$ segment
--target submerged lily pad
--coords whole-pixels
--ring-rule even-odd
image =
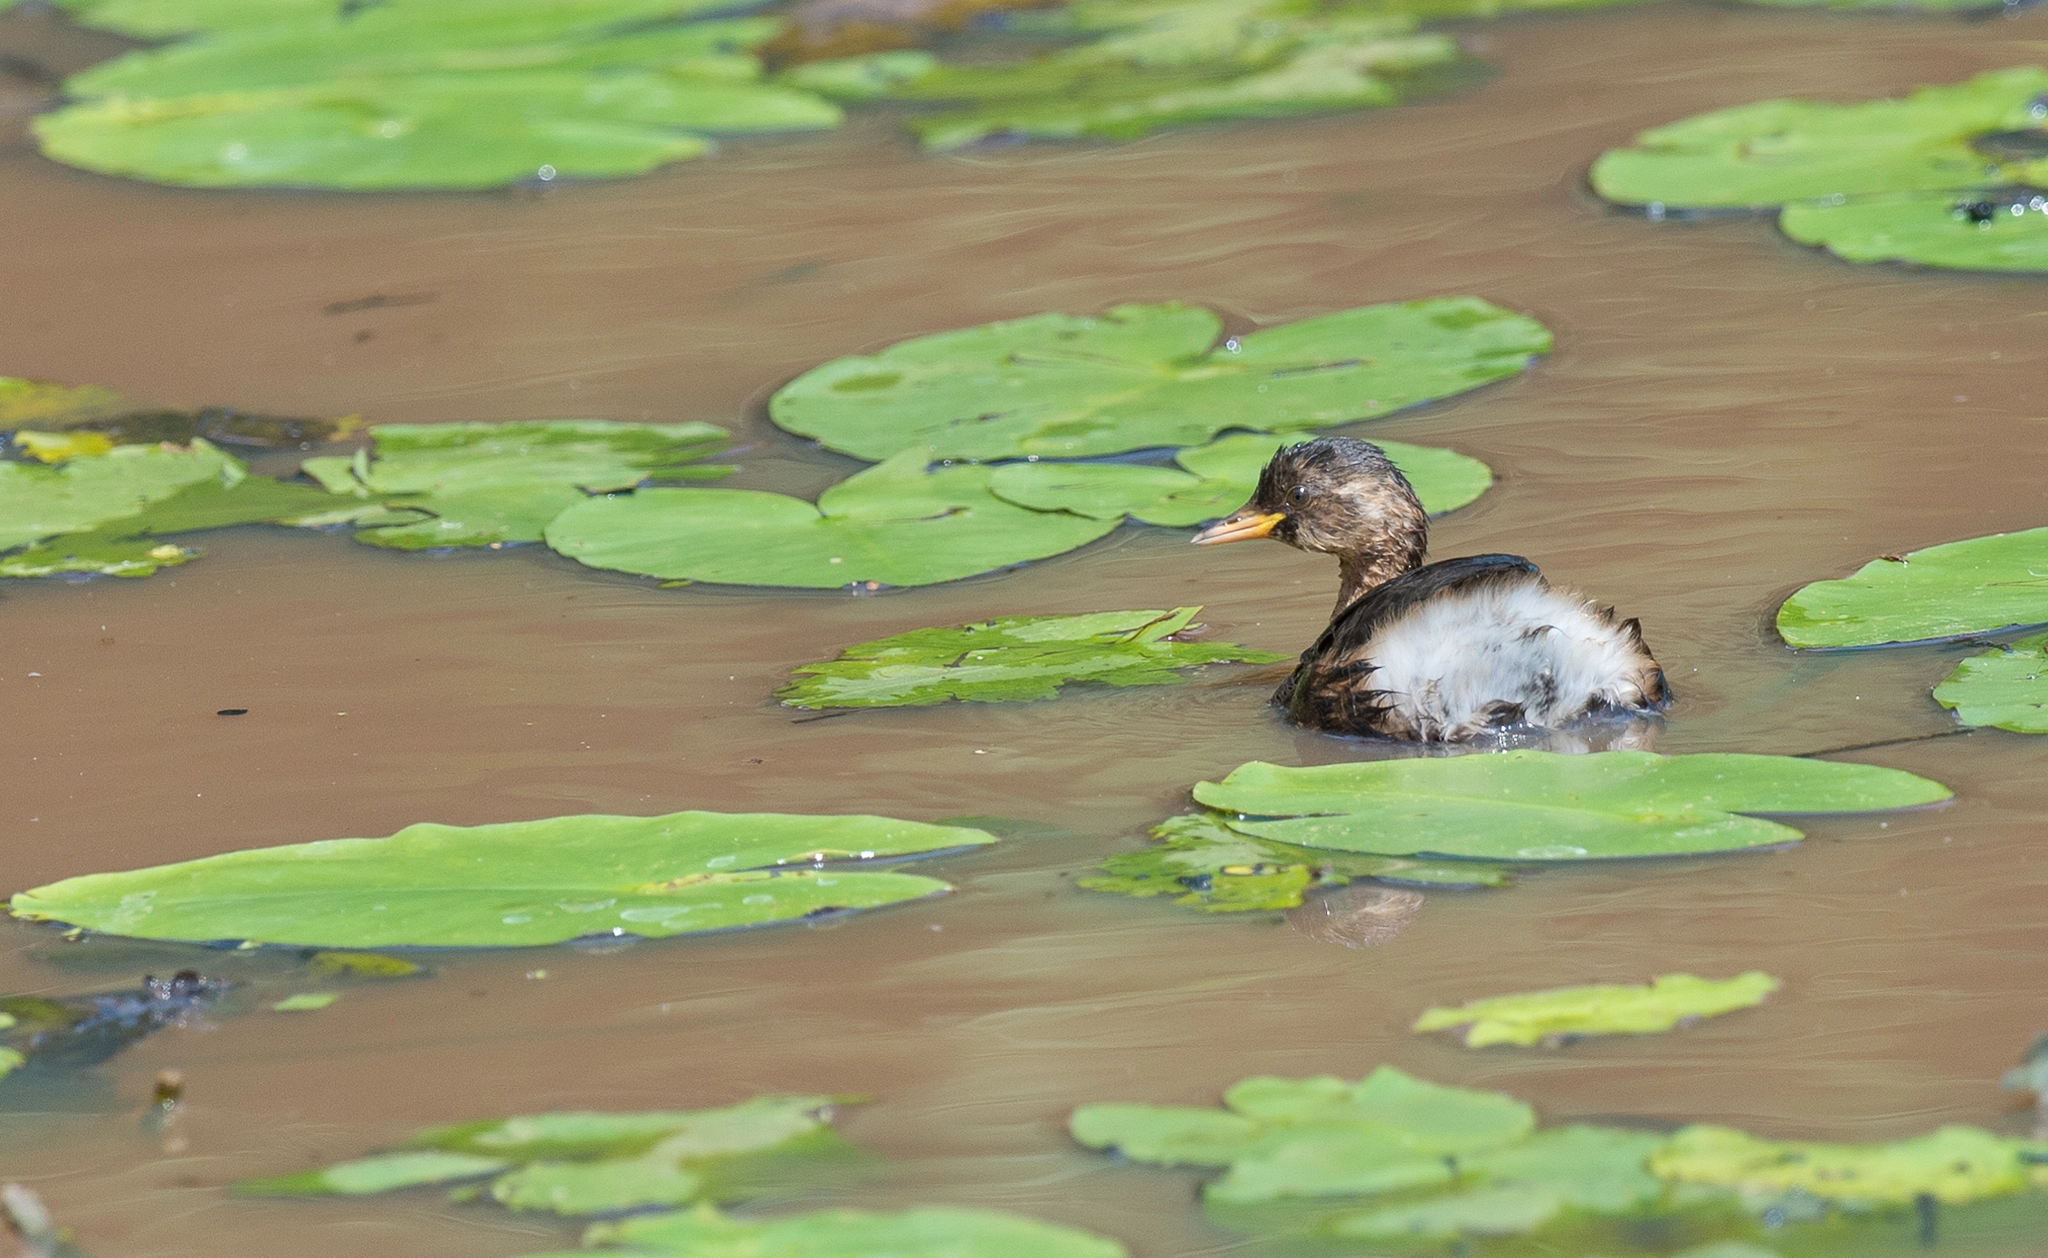
[[[128,400],[113,390],[91,385],[75,386],[11,377],[0,377],[0,432],[20,427],[58,423],[115,415],[128,408]]]
[[[831,589],[851,584],[913,586],[941,583],[1072,550],[1108,534],[1117,523],[1017,508],[988,492],[989,468],[961,465],[928,472],[922,452],[907,451],[825,490],[815,504],[783,495],[745,490],[643,489],[631,494],[587,499],[553,519],[545,534],[552,548],[589,566],[666,578],[717,583]]]
[[[1496,1044],[1533,1045],[1541,1042],[1589,1035],[1658,1033],[1686,1022],[1755,1006],[1780,987],[1778,980],[1757,970],[1726,980],[1704,980],[1688,974],[1663,975],[1644,985],[1597,984],[1474,1000],[1459,1007],[1433,1007],[1419,1016],[1412,1030],[1424,1032],[1463,1027],[1466,1046],[1477,1048]]]
[[[597,935],[661,937],[798,919],[830,911],[878,907],[944,892],[946,883],[910,874],[819,863],[911,855],[995,841],[981,831],[871,817],[685,812],[657,817],[583,815],[464,828],[421,822],[385,839],[344,839],[249,850],[123,873],[76,877],[14,895],[11,912],[24,919],[58,921],[109,934],[194,942],[233,940],[341,948],[538,945]]]
[[[748,50],[776,29],[769,19],[685,20],[721,6],[714,0],[388,0],[374,5],[209,4],[188,14],[145,4],[85,6],[94,23],[147,37],[196,32],[166,47],[139,50],[66,80],[67,108],[36,118],[34,130],[48,156],[86,169],[196,187],[301,186],[353,189],[493,187],[523,179],[634,174],[709,151],[711,134],[829,128],[841,121],[840,109],[813,93],[760,81],[761,64]]]
[[[1251,837],[1229,829],[1216,814],[1175,816],[1152,829],[1153,844],[1140,851],[1113,855],[1103,861],[1096,872],[1076,880],[1085,889],[1143,898],[1166,895],[1176,904],[1215,913],[1290,909],[1300,905],[1309,889],[1339,887],[1359,878],[1428,886],[1470,887],[1507,885],[1512,877],[1505,867],[1480,861],[1429,861],[1308,849]]]
[[[1098,316],[1044,314],[916,338],[872,355],[837,359],[805,373],[773,395],[769,412],[777,425],[858,457],[880,459],[914,448],[933,459],[1082,458],[1144,448],[1198,446],[1228,429],[1299,433],[1378,416],[1515,375],[1552,344],[1543,325],[1472,297],[1451,297],[1344,310],[1217,343],[1222,323],[1211,312],[1175,303],[1118,306]]]
[[[731,1169],[738,1161],[770,1154],[841,1155],[845,1148],[830,1131],[832,1098],[821,1096],[757,1097],[734,1106],[702,1111],[628,1113],[574,1112],[533,1115],[422,1130],[402,1150],[349,1161],[321,1169],[242,1182],[235,1189],[245,1195],[361,1195],[419,1186],[490,1178],[489,1197],[513,1209],[543,1209],[569,1216],[703,1202],[732,1194]]]
[[[593,493],[625,491],[647,481],[709,481],[731,473],[732,467],[695,462],[725,444],[727,431],[707,423],[643,424],[589,420],[555,420],[496,423],[390,424],[371,427],[373,448],[352,458],[326,457],[305,460],[304,471],[333,493],[377,501],[406,515],[395,522],[363,528],[357,539],[376,545],[404,549],[539,542],[549,521]]]
[[[634,1254],[688,1255],[692,1258],[929,1258],[1124,1258],[1127,1251],[1116,1241],[1079,1230],[1001,1212],[944,1207],[926,1207],[888,1213],[838,1209],[765,1219],[735,1220],[707,1209],[641,1217],[590,1228],[585,1243],[627,1245]],[[533,1258],[569,1258],[565,1254]]]
[[[1749,1197],[1769,1200],[1795,1190],[1826,1202],[1860,1207],[1909,1204],[1924,1196],[1951,1206],[2027,1190],[2034,1143],[1997,1136],[1972,1126],[1945,1126],[1925,1136],[1887,1143],[1841,1144],[1765,1140],[1731,1128],[1701,1125],[1684,1128],[1650,1158],[1653,1171],[1669,1181],[1733,1189]]]
[[[1240,767],[1219,783],[1198,783],[1194,799],[1229,815],[1223,821],[1232,831],[1304,847],[1397,856],[1424,854],[1512,861],[1560,861],[1706,853],[1793,842],[1803,836],[1791,826],[1737,814],[1843,812],[1910,807],[1946,800],[1951,793],[1940,784],[1893,769],[1778,756],[1715,753],[1673,756],[1625,750],[1576,755],[1512,750],[1497,754],[1285,768],[1257,761]]]
[[[1780,635],[1793,647],[1849,647],[1952,638],[2048,622],[2048,527],[1981,537],[1874,560],[1846,579],[1817,581],[1796,591],[1780,608],[1775,621]]]
[[[2025,733],[2048,733],[2048,635],[2037,635],[1962,661],[1949,677],[1933,689],[1933,697],[1941,706],[1954,710],[1960,723],[1970,726],[1989,726]]]
[[[855,708],[925,706],[952,700],[987,702],[1048,699],[1066,684],[1083,681],[1119,687],[1175,683],[1184,679],[1177,670],[1218,662],[1275,662],[1283,656],[1228,644],[1179,641],[1174,636],[1187,630],[1199,606],[1163,610],[1006,618],[952,628],[919,629],[846,648],[836,660],[798,667],[795,680],[775,692],[784,705],[811,708]]]
[[[2048,204],[2039,193],[2048,183],[2048,148],[2039,143],[2048,117],[2048,69],[2026,66],[1985,73],[1962,83],[1921,88],[1904,98],[1837,105],[1803,100],[1770,100],[1704,114],[1639,134],[1635,147],[1606,152],[1592,167],[1592,183],[1601,196],[1623,204],[1699,208],[1783,208],[1779,224],[1797,242],[1820,245],[1852,261],[1902,260],[1931,266],[2034,272],[2048,267]]]
[[[1176,461],[1183,469],[1116,463],[1019,462],[997,467],[990,489],[1000,498],[1037,510],[1061,510],[1093,518],[1112,519],[1127,516],[1147,524],[1188,527],[1229,514],[1251,497],[1260,473],[1275,451],[1299,437],[1245,432],[1177,452]],[[1430,514],[1440,514],[1470,504],[1492,485],[1492,471],[1482,462],[1449,450],[1383,441],[1376,443],[1407,478]]]

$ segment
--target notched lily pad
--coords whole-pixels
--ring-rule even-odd
[[[1310,849],[1248,836],[1230,829],[1216,813],[1174,817],[1152,829],[1154,843],[1141,851],[1116,854],[1104,860],[1095,872],[1076,880],[1081,888],[1141,898],[1168,895],[1175,904],[1214,913],[1283,910],[1299,907],[1310,889],[1340,887],[1360,878],[1412,885],[1456,887],[1505,886],[1512,880],[1508,867],[1483,861],[1429,861]]]
[[[2048,270],[2048,143],[2047,69],[2025,66],[1989,72],[1958,84],[1924,87],[1903,98],[1846,104],[1776,99],[1700,115],[1639,134],[1635,147],[1606,152],[1592,167],[1591,180],[1600,195],[1618,203],[1664,208],[1781,208],[1779,225],[1795,241],[1822,246],[1850,261],[1896,261],[1971,270],[2028,271]]]
[[[1726,980],[1705,980],[1689,974],[1663,975],[1644,985],[1596,984],[1473,1000],[1459,1007],[1433,1007],[1419,1016],[1412,1029],[1421,1033],[1463,1027],[1465,1045],[1475,1048],[1498,1044],[1528,1046],[1543,1042],[1562,1042],[1589,1035],[1658,1033],[1695,1020],[1755,1006],[1780,987],[1778,980],[1757,970]]]
[[[626,491],[648,481],[707,481],[730,474],[734,468],[697,462],[726,443],[727,431],[707,423],[645,424],[589,420],[555,420],[496,423],[390,424],[371,427],[372,448],[349,458],[331,456],[305,460],[304,471],[333,493],[376,502],[397,515],[368,521],[356,537],[370,544],[401,549],[489,546],[540,541],[550,520],[593,494]]]
[[[924,706],[955,700],[989,702],[1049,699],[1068,683],[1087,682],[1118,687],[1169,684],[1185,679],[1179,670],[1205,664],[1227,662],[1271,663],[1285,657],[1225,643],[1180,641],[1200,607],[1163,610],[1004,618],[952,628],[919,629],[847,648],[836,660],[796,668],[796,679],[775,692],[784,705],[816,709]]]
[[[801,375],[771,398],[770,415],[779,426],[860,458],[883,459],[911,448],[937,459],[1083,458],[1145,448],[1201,446],[1228,429],[1302,433],[1389,413],[1515,375],[1551,346],[1550,334],[1539,323],[1470,296],[1363,307],[1267,329],[1217,344],[1222,324],[1211,312],[1175,303],[1118,306],[1098,316],[1044,314],[910,339],[874,355],[837,359]]]
[[[1989,726],[2025,733],[2048,733],[2048,635],[2036,635],[1962,661],[1950,676],[1934,688],[1933,697],[1941,706],[1954,710],[1960,723],[1970,726]]]
[[[14,895],[10,909],[19,918],[67,923],[108,934],[193,942],[233,940],[339,948],[540,945],[590,936],[662,937],[793,920],[833,911],[872,908],[944,892],[948,885],[933,879],[849,863],[993,843],[982,831],[872,817],[687,812],[658,817],[578,816],[470,827],[417,823],[386,839],[345,839],[249,850],[124,873],[80,876]]]
[[[924,453],[908,450],[823,491],[816,504],[777,494],[746,490],[643,489],[631,494],[588,498],[551,521],[545,539],[555,550],[589,566],[677,580],[820,589],[925,585],[954,580],[1074,550],[1111,532],[1117,523],[1018,508],[988,492],[989,468],[959,465],[927,472]]]
[[[1976,538],[1871,561],[1850,577],[1811,583],[1798,590],[1780,607],[1775,621],[1780,635],[1793,647],[1852,647],[1947,639],[2048,622],[2048,527]]]
[[[1061,510],[1093,518],[1113,519],[1126,516],[1147,524],[1187,527],[1227,515],[1250,498],[1262,469],[1277,449],[1297,442],[1299,437],[1251,433],[1222,437],[1210,444],[1176,452],[1179,469],[1122,463],[1019,462],[997,467],[990,487],[1000,498],[1037,510]],[[1492,472],[1484,463],[1452,451],[1383,440],[1377,443],[1408,479],[1428,512],[1438,515],[1470,504],[1492,485]]]
[[[1842,812],[1911,807],[1948,799],[1947,787],[1897,770],[1779,756],[1716,754],[1669,756],[1623,750],[1580,755],[1513,750],[1506,753],[1289,768],[1254,761],[1232,772],[1222,783],[1198,783],[1194,799],[1224,814],[1223,823],[1237,833],[1312,848],[1395,856],[1427,855],[1535,862],[1697,854],[1795,842],[1803,836],[1790,826],[1744,814]]]

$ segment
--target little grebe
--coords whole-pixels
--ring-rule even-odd
[[[1427,514],[1405,477],[1376,445],[1352,437],[1326,437],[1282,449],[1268,463],[1248,504],[1192,539],[1203,546],[1270,536],[1299,549],[1338,556],[1342,586],[1330,623],[1273,697],[1295,724],[1336,732],[1435,742],[1463,741],[1514,727],[1556,728],[1589,715],[1650,711],[1669,701],[1665,680],[1634,619],[1617,620],[1612,610],[1548,585],[1532,561],[1494,553],[1426,564]]]

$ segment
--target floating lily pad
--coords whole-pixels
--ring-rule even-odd
[[[107,446],[96,451],[69,450],[56,466],[0,461],[0,549],[9,549],[59,534],[84,532],[111,521],[137,516],[150,504],[167,499],[186,487],[206,482],[229,483],[245,475],[237,462],[209,443],[198,441],[185,448],[144,445]]]
[[[881,459],[912,448],[936,459],[1082,458],[1144,448],[1201,446],[1229,428],[1295,434],[1378,416],[1514,375],[1551,346],[1550,334],[1539,323],[1470,296],[1363,307],[1271,328],[1218,344],[1222,323],[1208,311],[1175,303],[1119,306],[1097,316],[1044,314],[916,338],[872,355],[836,359],[798,377],[771,398],[770,415],[778,425],[860,458]]]
[[[1188,527],[1229,514],[1251,497],[1261,471],[1276,450],[1299,439],[1292,436],[1250,433],[1224,437],[1207,445],[1178,451],[1176,461],[1185,472],[1171,468],[1117,463],[1019,462],[997,467],[990,487],[1000,498],[1037,510],[1061,510],[1093,518],[1111,519],[1127,516],[1148,524]],[[1477,460],[1448,450],[1383,441],[1377,443],[1410,482],[1428,512],[1439,515],[1475,501],[1492,483],[1491,469]]]
[[[842,119],[837,107],[813,93],[760,81],[760,62],[747,50],[776,29],[769,19],[681,20],[720,6],[714,0],[662,3],[652,0],[387,0],[376,5],[212,4],[188,14],[148,4],[89,5],[87,20],[138,35],[198,32],[166,47],[139,50],[66,80],[67,107],[34,120],[45,154],[86,169],[196,187],[301,186],[353,189],[494,187],[522,179],[629,175],[710,151],[709,134],[830,128]]]
[[[783,495],[745,490],[645,489],[625,495],[588,499],[557,516],[545,531],[550,547],[589,566],[667,578],[716,583],[831,589],[851,584],[917,586],[949,581],[1072,550],[1112,532],[1117,522],[1023,509],[998,499],[988,491],[989,468],[962,465],[927,472],[923,453],[907,451],[825,490],[815,504]]]
[[[1706,853],[1792,842],[1803,837],[1796,828],[1739,813],[1850,812],[1915,806],[1949,799],[1947,787],[1898,770],[1779,756],[1724,754],[1662,756],[1646,752],[1614,751],[1582,755],[1514,751],[1497,754],[1286,768],[1256,761],[1240,767],[1220,783],[1200,783],[1193,792],[1197,801],[1226,813],[1225,824],[1240,833],[1301,846],[1394,856],[1433,855],[1515,861],[1559,861]]]
[[[317,1011],[332,1005],[339,997],[337,993],[325,992],[310,992],[306,993],[296,993],[272,1004],[273,1011],[286,1012]]]
[[[2048,635],[2036,635],[1962,661],[1950,676],[1933,689],[1933,697],[1941,706],[1954,710],[1960,723],[1970,726],[1989,726],[2025,733],[2048,733]]]
[[[1116,854],[1104,860],[1096,872],[1076,880],[1082,888],[1140,898],[1168,895],[1175,904],[1215,913],[1290,909],[1300,905],[1309,888],[1342,886],[1358,878],[1431,886],[1504,886],[1512,879],[1506,867],[1478,861],[1428,861],[1309,849],[1246,836],[1228,828],[1216,814],[1175,816],[1151,830],[1155,843],[1138,852]]]
[[[242,473],[240,463],[231,460],[221,477],[200,480],[144,507],[138,512],[85,531],[61,533],[0,559],[0,576],[35,577],[74,572],[139,578],[191,560],[197,551],[163,540],[164,536],[253,523],[294,523],[312,519],[334,522],[375,514],[375,509],[355,506],[336,512],[332,497],[310,486],[281,482]]]
[[[1873,560],[1847,579],[1817,581],[1801,588],[1779,608],[1776,629],[1794,647],[1849,647],[1952,638],[2048,622],[2048,527],[2021,532],[1981,537]]]
[[[548,521],[592,494],[628,490],[646,481],[703,481],[729,475],[733,468],[695,462],[725,444],[726,430],[703,423],[664,425],[581,420],[527,422],[376,425],[370,429],[374,448],[353,458],[325,457],[306,460],[303,470],[333,493],[374,500],[406,514],[396,522],[363,528],[356,536],[371,544],[402,549],[540,542]]]
[[[1422,1032],[1465,1027],[1465,1045],[1476,1048],[1497,1044],[1528,1045],[1589,1035],[1658,1033],[1686,1022],[1757,1005],[1780,986],[1777,979],[1754,970],[1729,980],[1704,980],[1688,974],[1663,975],[1644,985],[1599,984],[1474,1000],[1460,1007],[1432,1007],[1420,1016],[1412,1029]]]
[[[829,1130],[832,1098],[820,1096],[759,1097],[734,1106],[704,1111],[628,1113],[551,1113],[426,1129],[415,1135],[407,1149],[353,1160],[326,1168],[239,1183],[235,1190],[246,1195],[358,1195],[490,1177],[489,1197],[513,1209],[542,1209],[569,1216],[708,1201],[721,1195],[720,1181],[739,1160],[771,1155],[839,1156],[845,1148]]]
[[[243,851],[123,873],[80,876],[14,895],[11,909],[21,919],[59,921],[109,934],[195,942],[234,940],[341,948],[538,945],[597,935],[669,936],[798,919],[830,911],[870,908],[944,892],[947,884],[922,876],[817,863],[911,855],[995,841],[980,831],[871,817],[685,812],[658,817],[574,816],[464,828],[422,822],[385,839],[333,840]]]
[[[1048,699],[1067,683],[1088,682],[1119,687],[1170,684],[1184,679],[1178,670],[1213,662],[1275,662],[1285,657],[1228,644],[1181,641],[1174,636],[1187,630],[1199,606],[1163,610],[1004,618],[952,628],[920,629],[849,647],[835,660],[794,669],[797,679],[775,692],[784,705],[811,708],[855,708],[925,706],[953,700],[988,702]]]
[[[422,976],[426,969],[414,961],[375,953],[340,951],[315,952],[307,961],[306,969],[313,975],[373,979],[385,979]]]
[[[1837,1144],[1765,1140],[1734,1129],[1702,1125],[1683,1128],[1649,1159],[1653,1172],[1670,1181],[1726,1187],[1751,1198],[1769,1200],[1795,1190],[1826,1202],[1860,1207],[1909,1204],[1925,1195],[1950,1206],[2027,1190],[2034,1144],[1963,1126],[1945,1126],[1928,1135],[1889,1143]]]
[[[953,148],[994,137],[1130,139],[1168,125],[1383,106],[1395,103],[1414,74],[1459,61],[1456,42],[1441,34],[1416,32],[1410,16],[1282,0],[1154,0],[1150,2],[1073,4],[1066,15],[1065,29],[1096,35],[1093,41],[1010,64],[941,66],[893,89],[897,97],[957,103],[965,108],[911,120],[928,148]]]
[[[10,377],[0,377],[0,431],[114,415],[129,408],[127,400],[115,391],[98,386],[74,386]]]
[[[1905,98],[1846,104],[1777,99],[1708,113],[1640,134],[1633,148],[1611,150],[1596,161],[1590,174],[1596,191],[1611,201],[1658,208],[1783,208],[1779,223],[1793,240],[1825,247],[1851,261],[1895,260],[1963,269],[2034,271],[2048,268],[2048,206],[2038,191],[2048,185],[2048,147],[2040,143],[2048,113],[2048,69],[2017,67],[1986,73],[1958,84],[1921,88]]]
[[[688,1255],[692,1258],[946,1258],[1123,1258],[1127,1251],[1119,1242],[1079,1230],[1001,1212],[940,1207],[926,1207],[890,1213],[835,1209],[769,1219],[735,1220],[706,1209],[634,1218],[588,1229],[585,1244],[628,1246],[633,1253]]]

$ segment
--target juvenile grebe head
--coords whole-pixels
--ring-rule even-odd
[[[1338,555],[1343,583],[1338,605],[1339,611],[1362,592],[1420,566],[1427,549],[1427,515],[1408,481],[1377,445],[1351,437],[1324,437],[1279,450],[1263,470],[1252,499],[1228,517],[1193,537],[1194,544],[1210,545],[1270,536],[1300,550]]]

